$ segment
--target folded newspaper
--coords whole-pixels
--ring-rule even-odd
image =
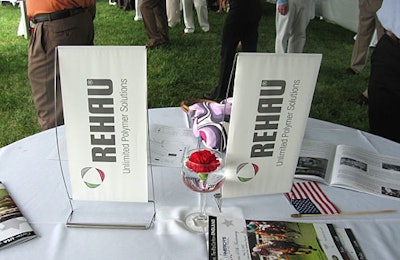
[[[360,247],[351,229],[343,228],[338,228],[331,224],[317,223],[307,223],[280,221],[248,220],[233,218],[210,216],[209,227],[208,245],[209,249],[209,259],[217,260],[234,259],[250,260],[261,259],[301,259],[338,260],[342,259],[351,260],[365,259],[365,256]]]
[[[36,237],[35,233],[25,217],[22,214],[10,196],[3,183],[0,182],[0,249],[19,243],[27,241]]]
[[[377,195],[399,199],[400,197],[400,159],[379,154],[356,147],[345,145],[337,145],[311,140],[303,140],[295,175],[296,178],[318,181],[329,185]]]

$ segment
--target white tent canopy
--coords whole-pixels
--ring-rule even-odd
[[[315,0],[315,16],[323,17],[323,19],[327,21],[332,23],[337,24],[345,28],[354,32],[357,32],[359,11],[358,4],[358,0]],[[271,3],[276,3],[276,0],[265,0]]]

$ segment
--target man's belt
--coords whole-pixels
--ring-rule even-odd
[[[73,16],[80,13],[84,12],[86,9],[87,8],[78,7],[80,8],[67,9],[54,12],[45,14],[39,14],[33,17],[32,21],[34,22],[32,23],[37,23],[62,19]]]

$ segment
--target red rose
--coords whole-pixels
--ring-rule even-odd
[[[214,153],[213,153],[208,150],[198,150],[200,151],[193,152],[186,163],[186,166],[191,170],[198,173],[207,173],[215,171],[220,165],[220,162]]]

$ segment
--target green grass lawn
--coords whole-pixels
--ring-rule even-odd
[[[148,51],[148,108],[176,106],[185,98],[202,98],[203,93],[212,90],[218,81],[218,73],[222,30],[225,14],[209,11],[209,18],[212,32],[205,34],[199,29],[193,34],[187,35],[183,34],[183,22],[170,30],[171,45]],[[323,58],[311,109],[310,116],[316,118],[368,131],[367,108],[347,101],[349,97],[357,95],[363,91],[368,84],[369,66],[358,76],[347,76],[342,73],[349,66],[353,44],[354,33],[339,26],[316,19],[310,22],[307,33],[306,53],[323,53]],[[27,54],[28,40],[16,35],[21,14],[19,8],[9,5],[0,7],[0,22],[1,26],[0,35],[0,147],[40,131],[36,118],[36,112],[31,97],[31,93],[27,73]],[[95,21],[95,45],[144,45],[148,42],[143,23],[133,21],[134,11],[124,11],[115,6],[110,6],[107,0],[97,0],[97,13]],[[259,29],[258,52],[274,52],[275,30],[275,5],[263,2],[263,15]]]

